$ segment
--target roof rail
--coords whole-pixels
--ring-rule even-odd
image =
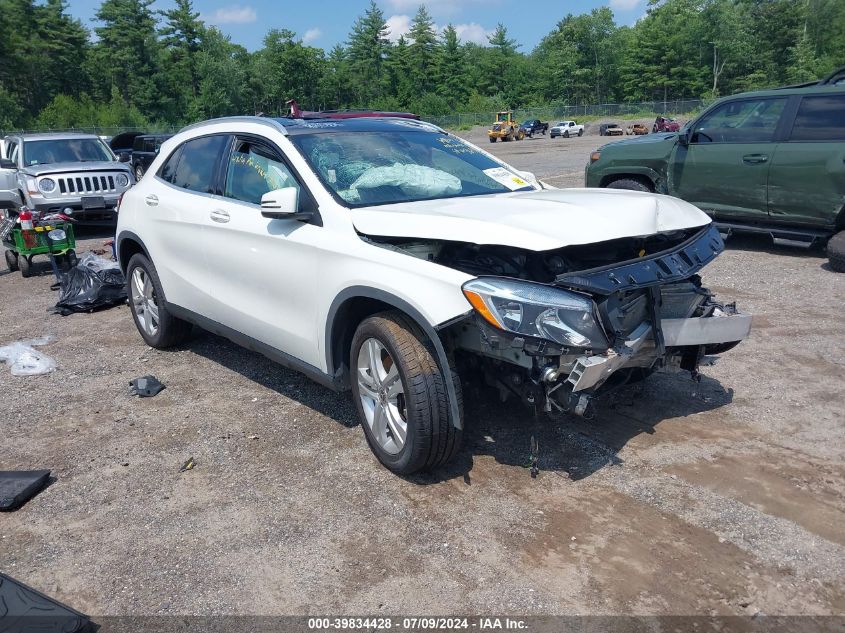
[[[845,80],[845,66],[843,66],[838,68],[831,73],[827,76],[818,82],[821,85],[837,85]]]
[[[182,128],[179,133],[200,127],[217,123],[228,122],[246,122],[262,124],[269,126],[282,133],[286,133],[284,126],[278,120],[261,116],[251,116],[241,115],[239,116],[232,116],[215,118],[202,121],[191,124]]]
[[[289,113],[286,118],[307,119],[340,119],[361,118],[384,117],[393,117],[420,120],[420,116],[413,113],[405,112],[391,112],[361,109],[339,110],[317,111],[302,111],[295,99],[290,99],[286,103],[289,107]]]

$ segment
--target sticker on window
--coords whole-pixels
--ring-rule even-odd
[[[512,172],[505,168],[493,168],[484,170],[484,174],[511,190],[514,190],[529,186],[529,183]]]

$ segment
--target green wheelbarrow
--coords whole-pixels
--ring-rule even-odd
[[[68,270],[76,265],[78,260],[75,251],[76,244],[73,227],[69,222],[59,222],[34,227],[34,229],[25,231],[19,228],[12,228],[4,238],[3,243],[6,248],[5,255],[7,265],[10,271],[20,270],[22,277],[30,277],[32,273],[31,268],[33,257],[37,255],[52,255],[56,264]]]

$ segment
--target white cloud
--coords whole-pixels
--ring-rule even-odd
[[[489,44],[488,36],[493,34],[493,30],[488,30],[479,24],[475,23],[468,23],[466,24],[459,24],[453,25],[456,31],[458,36],[462,42],[470,42],[485,46]]]
[[[458,36],[462,42],[470,42],[485,46],[489,44],[488,37],[494,31],[486,29],[481,25],[476,23],[453,24]],[[399,15],[392,15],[385,21],[389,32],[388,39],[394,43],[398,41],[401,35],[407,36],[410,30],[412,19],[409,15],[405,14]],[[445,27],[435,24],[434,28],[438,35],[441,35]]]
[[[314,41],[318,39],[322,36],[322,31],[318,28],[312,28],[307,30],[304,34],[302,39],[303,43],[309,43]]]
[[[386,25],[388,29],[388,39],[394,43],[398,41],[401,36],[406,35],[410,29],[411,18],[407,15],[393,15],[386,19]]]
[[[609,0],[609,4],[612,9],[623,11],[629,11],[634,9],[640,4],[642,0]]]
[[[217,9],[214,13],[209,16],[203,16],[202,19],[211,24],[221,25],[226,24],[243,24],[255,22],[257,18],[255,9],[247,5],[234,4]]]

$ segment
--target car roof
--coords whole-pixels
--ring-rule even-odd
[[[194,130],[207,126],[229,123],[234,125],[238,123],[256,123],[271,127],[284,134],[293,136],[320,133],[355,132],[379,132],[396,131],[400,129],[441,133],[446,133],[440,128],[430,123],[406,118],[394,117],[367,117],[340,119],[324,118],[310,118],[306,119],[283,117],[276,118],[252,116],[239,116],[213,119],[196,123],[181,129],[180,133],[189,130]]]
[[[85,133],[69,133],[65,132],[61,133],[57,132],[58,133],[26,133],[11,135],[24,141],[53,140],[87,139],[94,139],[101,140],[98,135]]]

